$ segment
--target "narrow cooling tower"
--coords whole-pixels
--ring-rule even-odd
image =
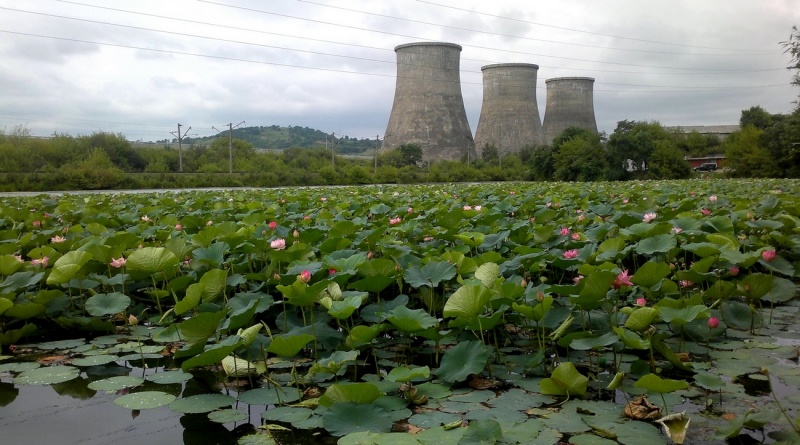
[[[483,67],[483,101],[475,138],[476,149],[480,154],[486,145],[494,145],[500,155],[519,152],[525,145],[540,146],[545,144],[543,130],[536,97],[536,90],[538,65],[518,63],[488,65]]]
[[[475,146],[467,118],[461,91],[459,66],[461,46],[452,43],[434,42],[423,42],[400,45],[395,48],[397,59],[397,77],[394,101],[381,150],[386,150],[412,143],[420,145],[423,149],[423,160],[460,160],[464,158],[475,159]]]
[[[549,144],[566,129],[573,126],[597,132],[597,128],[594,111],[593,100],[593,88],[594,78],[580,77],[566,77],[562,78],[546,79],[547,93],[545,116],[543,125],[546,142]]]

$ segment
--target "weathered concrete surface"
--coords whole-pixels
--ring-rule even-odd
[[[404,144],[414,143],[423,147],[423,160],[460,160],[468,156],[473,160],[476,156],[475,145],[466,115],[460,83],[460,59],[461,45],[441,42],[422,42],[400,45],[395,48],[397,59],[397,77],[394,101],[381,150],[389,150]]]
[[[543,129],[537,103],[536,94],[538,64],[508,63],[483,66],[483,98],[480,116],[475,136],[476,149],[480,155],[486,144],[494,145],[501,155],[518,152],[527,145],[540,146],[545,144]]]
[[[594,78],[582,77],[564,77],[546,80],[547,90],[547,97],[545,115],[543,127],[546,143],[551,144],[554,139],[566,129],[573,126],[597,132],[593,101],[593,88]]]

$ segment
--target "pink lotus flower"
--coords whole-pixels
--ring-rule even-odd
[[[389,222],[390,225],[396,225],[402,222],[401,218],[398,216],[395,217],[390,219]]]
[[[434,240],[434,237],[432,236],[425,236],[423,239],[424,242],[429,242]]]
[[[586,218],[585,214],[580,214],[578,218],[578,221],[584,221]]]
[[[706,216],[710,215],[711,211],[710,209],[703,208],[701,211],[701,213],[705,216]]]
[[[740,270],[741,269],[737,266],[734,266],[729,269],[729,273],[733,276],[737,276],[739,274]]]
[[[685,288],[693,286],[694,284],[692,281],[688,280],[681,280],[680,279],[679,284],[681,288]]]
[[[474,205],[474,210],[480,212],[482,210],[482,206],[480,205],[476,205],[475,207]]]
[[[23,263],[25,262],[21,255],[13,255],[13,258],[17,260],[18,262]]]
[[[40,259],[35,259],[31,260],[31,264],[34,266],[41,266],[45,268],[47,267],[49,261],[49,257],[45,256]]]
[[[647,302],[648,301],[644,298],[638,298],[636,301],[636,305],[640,307],[642,307],[646,306]]]
[[[531,223],[535,223],[536,219],[535,217],[531,217],[530,220]]]
[[[59,235],[56,235],[51,238],[51,242],[54,243],[62,243],[66,241],[66,238]]]
[[[548,208],[552,206],[552,203],[551,202],[547,202],[546,204],[546,208],[547,206]]]
[[[514,195],[517,193],[514,191],[510,191],[510,193],[509,191],[510,195]]]
[[[145,222],[150,222],[153,220],[147,215],[145,215],[141,217],[141,220]]]
[[[568,250],[563,253],[563,257],[566,259],[572,259],[577,258],[578,254],[579,253],[577,249],[570,249],[572,250]]]
[[[175,230],[180,231],[182,231],[183,227],[182,228],[182,224],[179,223],[175,225]]]
[[[707,321],[708,327],[711,329],[716,329],[719,325],[719,319],[718,319],[715,317],[709,317]]]
[[[309,270],[303,270],[298,277],[299,281],[303,282],[304,283],[308,283],[310,280],[312,275]]]
[[[571,238],[575,241],[579,241],[581,239],[581,235],[579,233],[575,232],[576,233],[572,233]]]
[[[761,254],[762,259],[767,262],[770,262],[774,260],[776,256],[776,252],[773,248],[769,250],[764,250]]]
[[[331,275],[335,275],[337,272],[338,271],[334,268],[330,268],[328,271],[328,274]]]
[[[299,231],[295,229],[293,232],[293,237],[295,238],[299,238],[300,234],[300,232]]]
[[[407,213],[411,214],[414,211],[412,207],[410,207],[407,209]]]
[[[110,263],[111,266],[115,268],[119,268],[123,267],[126,263],[127,260],[125,258],[121,256],[121,257],[114,259],[113,257]]]
[[[622,203],[624,204],[628,204],[629,202],[629,201],[627,198],[623,200]]]
[[[36,220],[32,222],[32,225],[37,228],[39,228],[41,226],[41,222],[42,221]]]
[[[672,228],[672,231],[676,234],[678,234],[682,232],[684,230],[681,228],[676,226]]]
[[[709,201],[713,203],[717,202],[718,199],[716,195],[712,195],[708,197]]]
[[[273,275],[273,279],[277,281],[280,281],[281,280],[281,276],[277,273],[274,273]]]
[[[468,205],[464,205],[463,208],[464,211],[467,211],[472,210],[472,206]]]
[[[320,199],[321,203],[322,201],[323,203],[327,201],[327,198],[325,197],[321,197]]]
[[[285,248],[286,246],[285,239],[281,238],[278,238],[270,242],[270,247],[273,249],[277,250],[281,250]]]
[[[579,284],[579,282],[585,277],[582,275],[577,275],[577,276],[573,278],[573,282],[575,285]]]
[[[275,230],[277,229],[278,225],[279,224],[275,221],[270,221],[268,225],[269,229],[274,231]]]
[[[652,221],[657,218],[657,214],[653,212],[648,212],[650,213],[645,213],[643,216],[643,222],[648,223]]]
[[[563,236],[567,236],[570,233],[569,228],[564,228],[563,226],[560,230],[560,234]]]
[[[208,220],[205,224],[206,226],[210,226],[214,223],[213,222],[212,220]]]
[[[305,215],[304,218],[304,220],[311,220],[311,216],[309,215]]]
[[[630,275],[628,273],[628,269],[627,269],[617,275],[612,284],[614,289],[618,289],[623,286],[634,286],[630,279]]]

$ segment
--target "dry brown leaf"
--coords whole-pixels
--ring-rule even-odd
[[[735,419],[736,417],[737,416],[733,413],[725,413],[720,416],[724,419],[729,421]]]
[[[68,363],[72,360],[66,355],[53,355],[51,356],[42,357],[37,360],[40,365],[47,366]]]
[[[624,409],[624,416],[636,420],[654,420],[661,417],[660,408],[656,405],[651,404],[644,396],[640,396],[627,404]]]

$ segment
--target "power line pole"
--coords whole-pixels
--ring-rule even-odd
[[[192,130],[190,125],[185,132],[181,134],[181,128],[182,126],[179,122],[177,125],[177,133],[173,132],[170,133],[174,135],[178,138],[179,152],[179,172],[183,172],[182,153],[182,138],[185,137],[189,130]]]
[[[227,124],[229,128],[229,172],[231,175],[233,172],[233,166],[232,133],[232,129],[236,128],[245,123],[244,120],[235,126],[231,123]],[[212,126],[212,129],[216,130],[219,134],[223,132]]]
[[[374,173],[377,174],[377,166],[378,162],[377,160],[378,156],[379,140],[379,135],[376,135],[376,144],[374,154]]]
[[[332,168],[336,169],[335,168],[335,149],[336,145],[335,132],[332,133],[333,142],[331,146],[331,152]]]

